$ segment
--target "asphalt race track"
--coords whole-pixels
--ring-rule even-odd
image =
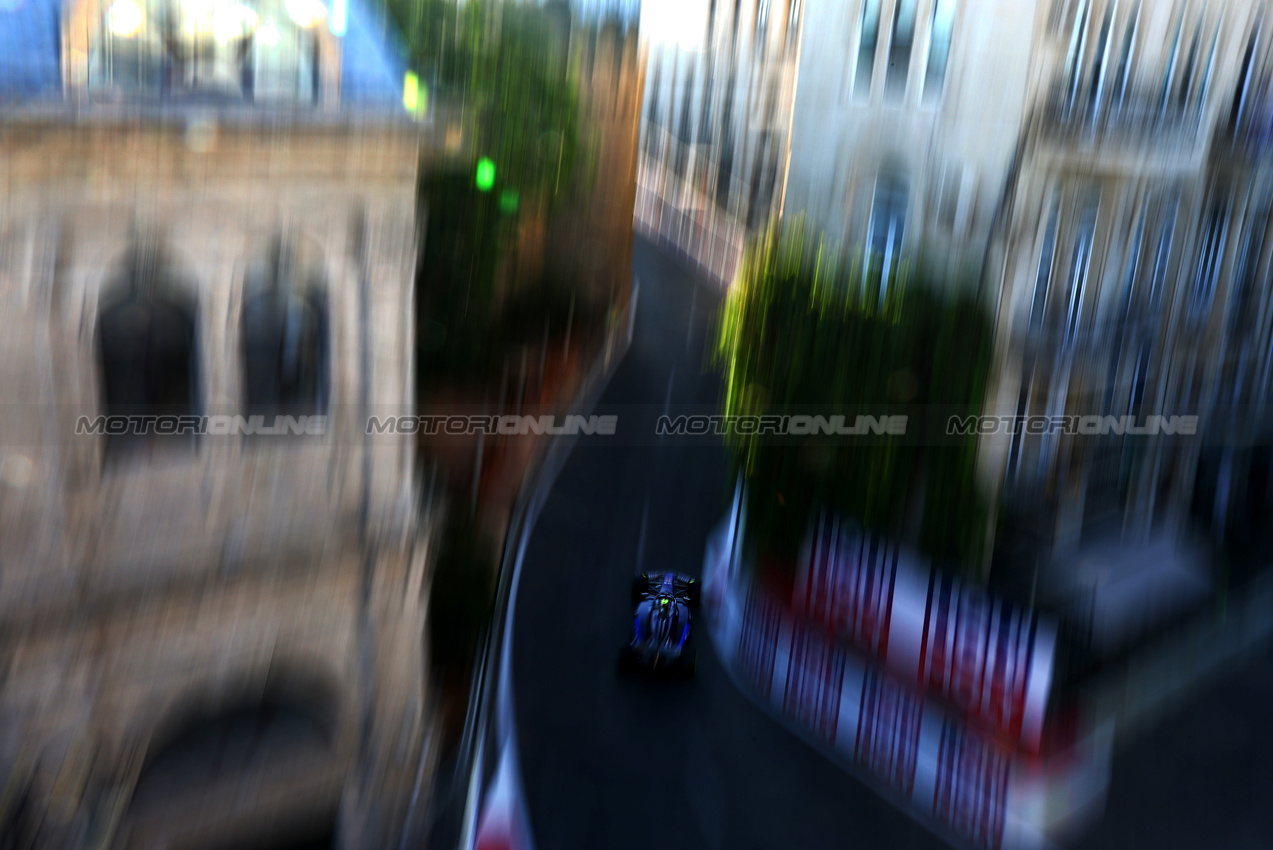
[[[949,846],[780,726],[736,688],[719,665],[704,634],[698,642],[698,676],[691,682],[652,682],[619,678],[616,653],[629,633],[631,577],[640,569],[671,569],[698,575],[707,534],[723,515],[732,486],[719,438],[661,442],[653,436],[654,421],[668,407],[717,404],[719,381],[706,370],[705,342],[719,298],[677,262],[638,238],[633,263],[641,285],[633,346],[606,389],[596,412],[619,414],[619,439],[580,437],[545,504],[528,545],[515,606],[513,663],[514,697],[524,786],[537,850],[674,850],[678,848],[746,850],[849,848],[904,850]],[[1267,652],[1232,671],[1117,754],[1105,818],[1079,835],[1071,847],[1109,850],[1273,848],[1273,652]]]
[[[634,439],[626,424],[649,430],[666,405],[716,404],[720,382],[705,369],[704,344],[719,298],[678,264],[638,238],[633,261],[641,286],[633,345],[602,397],[598,412],[617,412],[621,439],[580,438],[547,500],[528,545],[515,604],[513,674],[521,764],[537,850],[723,848],[937,848],[945,845],[772,720],[734,686],[716,660],[704,634],[698,642],[698,673],[693,682],[622,680],[616,670],[617,651],[629,634],[631,577],[641,569],[670,569],[698,575],[709,530],[725,513],[728,468],[721,443],[706,438],[701,445],[660,445],[653,439]]]

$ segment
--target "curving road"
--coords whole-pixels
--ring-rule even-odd
[[[704,369],[704,340],[720,297],[698,283],[683,267],[638,238],[633,262],[642,286],[632,346],[595,411],[619,413],[619,439],[580,438],[554,485],[528,541],[516,602],[512,668],[523,783],[537,850],[852,848],[891,850],[946,847],[943,842],[774,722],[734,686],[716,660],[708,640],[700,640],[698,677],[690,683],[620,680],[615,669],[617,649],[628,634],[630,577],[643,566],[699,573],[707,534],[725,513],[727,464],[720,444],[658,444],[652,436],[654,419],[669,405],[715,405],[720,383]],[[1074,847],[1111,850],[1273,847],[1273,696],[1273,650],[1247,660],[1116,756],[1105,818],[1075,836]]]
[[[944,844],[773,721],[731,683],[702,635],[695,681],[659,683],[620,679],[616,672],[617,650],[628,634],[630,577],[641,568],[669,568],[698,575],[708,532],[724,515],[728,469],[720,443],[664,445],[634,437],[636,427],[652,435],[654,421],[667,405],[716,404],[720,382],[704,369],[704,343],[719,297],[672,260],[638,238],[633,264],[642,285],[632,347],[602,396],[597,412],[618,412],[620,440],[582,437],[562,470],[532,532],[522,568],[513,637],[513,675],[522,776],[537,850],[825,847],[937,848]]]

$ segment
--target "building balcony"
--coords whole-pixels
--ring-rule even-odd
[[[1032,321],[1023,317],[1013,324],[1011,339],[1012,349],[1022,356],[1046,363],[1063,359],[1090,360],[1094,357],[1103,358],[1112,346],[1125,346],[1132,342],[1160,334],[1166,323],[1165,317],[1151,311],[1133,311],[1125,316],[1101,318],[1095,321],[1080,321],[1076,327],[1070,329],[1062,316],[1050,315]]]
[[[1041,138],[1051,143],[1069,146],[1088,154],[1134,150],[1140,155],[1146,147],[1171,158],[1192,156],[1201,149],[1200,123],[1201,111],[1195,102],[1181,106],[1172,99],[1164,99],[1160,91],[1145,88],[1118,93],[1106,91],[1094,95],[1089,91],[1072,91],[1061,81],[1057,81],[1047,90],[1036,111],[1035,128]]]

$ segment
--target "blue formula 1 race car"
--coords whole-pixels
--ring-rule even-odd
[[[691,610],[697,608],[700,600],[701,586],[697,579],[671,572],[659,573],[644,573],[633,578],[632,597],[636,607],[630,640],[621,650],[619,660],[620,671],[625,673],[642,671],[657,674],[669,674],[687,678],[695,674],[696,652],[691,635]]]

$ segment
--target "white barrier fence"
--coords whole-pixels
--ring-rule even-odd
[[[938,831],[952,833],[982,848],[1044,848],[1103,804],[1108,783],[1112,745],[1112,724],[1085,730],[1068,751],[1045,758],[1034,757],[989,736],[869,659],[748,580],[741,569],[739,548],[733,544],[740,527],[738,511],[709,540],[704,573],[705,599],[713,640],[723,664],[740,685],[784,723]]]
[[[954,577],[934,571],[928,563],[891,541],[864,533],[837,518],[824,515],[807,538],[798,565],[791,608],[880,663],[907,684],[943,699],[958,711],[977,718],[1035,752],[1040,748],[1053,677],[1057,638],[1055,625],[1025,610],[1017,609]]]

